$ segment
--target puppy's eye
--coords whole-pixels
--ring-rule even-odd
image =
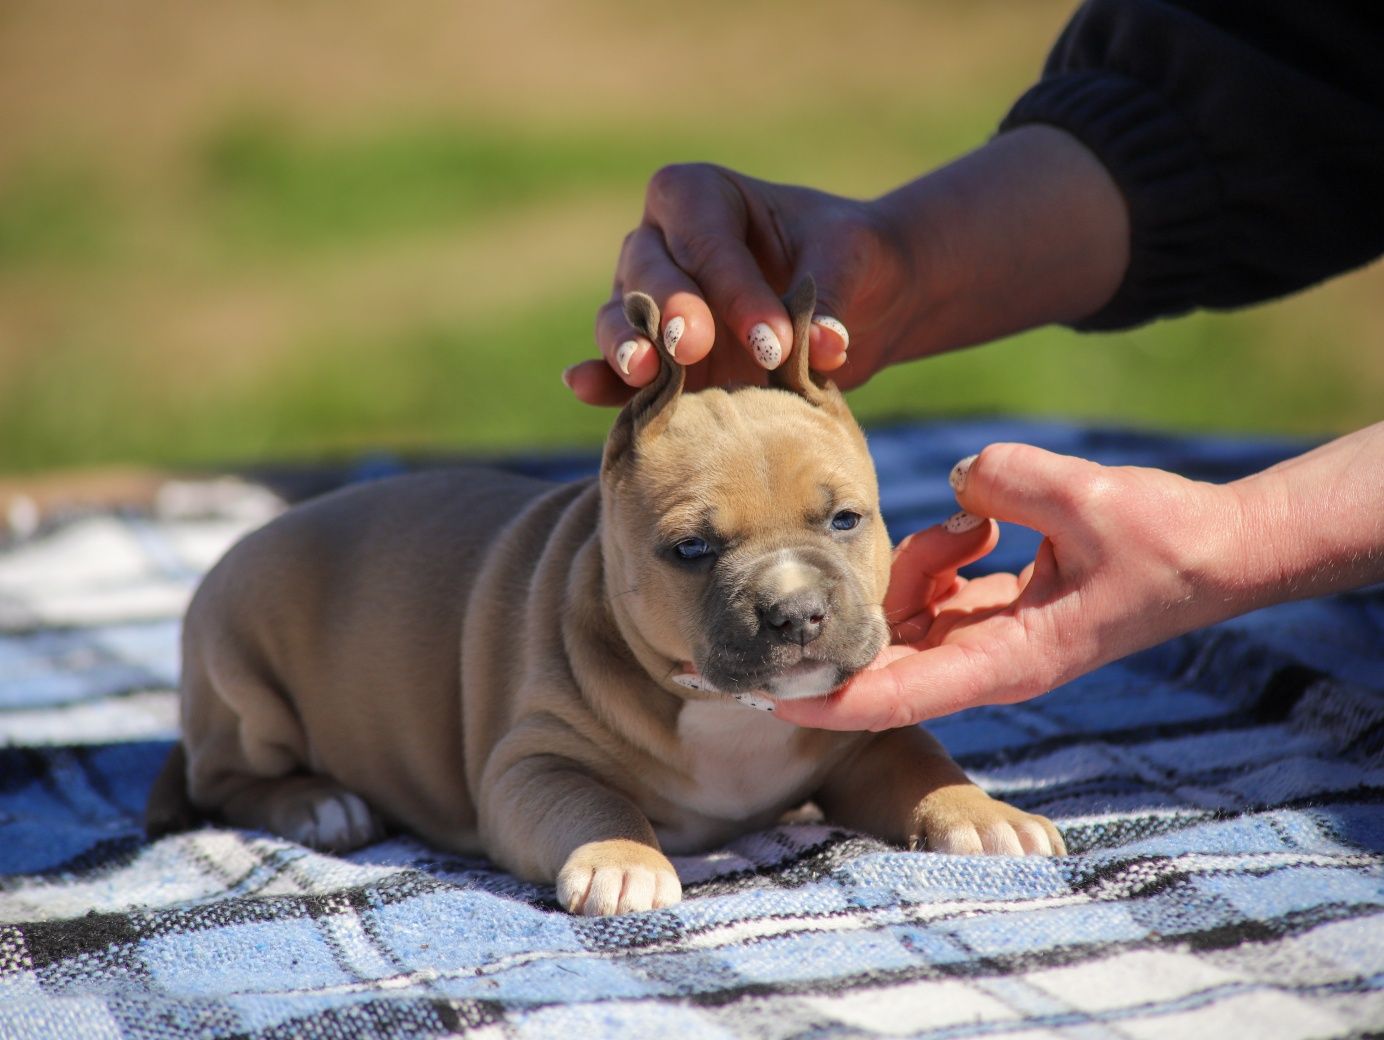
[[[674,546],[674,551],[680,559],[689,561],[698,560],[711,554],[712,548],[706,540],[694,537],[682,540]]]
[[[859,523],[862,518],[860,514],[849,510],[844,510],[834,515],[831,521],[831,526],[834,530],[843,531],[848,531],[854,529]]]

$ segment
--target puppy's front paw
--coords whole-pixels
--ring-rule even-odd
[[[1057,828],[1045,817],[1028,813],[990,797],[977,787],[947,787],[930,794],[917,808],[921,825],[911,844],[916,848],[955,854],[1028,855],[1066,855],[1065,844]]]
[[[276,833],[308,847],[325,851],[344,852],[378,841],[385,836],[385,829],[379,818],[362,798],[330,780],[314,778],[276,792],[272,796],[276,801],[271,810],[272,828]]]
[[[559,873],[556,882],[558,900],[569,912],[590,916],[602,916],[655,909],[673,905],[681,901],[681,886],[673,866],[660,851],[625,838],[586,843],[570,854]]]

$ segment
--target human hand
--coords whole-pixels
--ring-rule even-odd
[[[802,273],[812,273],[817,286],[817,317],[809,338],[813,368],[834,373],[839,386],[854,386],[872,374],[905,325],[900,316],[912,270],[903,245],[871,204],[799,187],[768,183],[709,164],[664,167],[649,182],[642,224],[626,237],[617,265],[611,297],[597,315],[596,337],[605,360],[574,365],[564,376],[579,398],[593,404],[617,404],[654,377],[660,361],[650,342],[627,324],[622,309],[623,294],[636,289],[652,295],[663,313],[663,338],[687,369],[687,388],[734,383],[766,383],[765,372],[782,364],[793,345],[792,324],[779,296]]]
[[[828,698],[780,702],[775,715],[800,725],[841,730],[878,730],[906,725],[980,704],[1013,702],[1033,697],[1111,660],[1245,609],[1255,576],[1244,573],[1248,557],[1241,549],[1242,507],[1234,487],[1200,483],[1153,469],[1109,467],[1019,444],[995,444],[953,470],[953,486],[966,513],[911,537],[898,548],[886,608],[896,641],[870,667]],[[1033,528],[1045,534],[1033,563],[1018,575],[996,574],[968,582],[956,577],[954,568],[982,554],[949,547],[948,538],[988,551],[997,539],[993,523],[980,517],[993,517]]]
[[[848,390],[889,364],[981,342],[1037,325],[1086,317],[1110,298],[1123,277],[1128,257],[1128,222],[1122,196],[1104,168],[1078,140],[1051,126],[1027,126],[998,136],[968,155],[870,202],[766,182],[710,165],[671,166],[657,172],[648,186],[643,221],[624,241],[610,298],[597,315],[596,337],[603,358],[570,366],[563,378],[579,399],[592,404],[619,404],[652,379],[660,362],[650,343],[625,322],[620,301],[626,290],[651,294],[664,316],[663,336],[688,370],[687,387],[765,382],[765,370],[783,362],[792,346],[791,326],[779,295],[802,274],[812,273],[818,289],[818,317],[835,320],[813,326],[809,345],[812,366]]]

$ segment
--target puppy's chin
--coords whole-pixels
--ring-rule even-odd
[[[791,700],[822,696],[831,692],[855,674],[855,670],[837,663],[826,661],[805,659],[781,669],[776,673],[754,677],[732,676],[713,668],[704,673],[689,664],[687,672],[674,678],[675,682],[688,688],[706,692],[728,694],[738,699],[770,697],[774,700]]]
[[[849,673],[837,665],[829,662],[813,661],[804,661],[787,668],[763,685],[766,693],[778,700],[790,700],[821,696],[831,692],[849,677]]]

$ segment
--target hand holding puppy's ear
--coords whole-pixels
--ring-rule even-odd
[[[603,457],[603,468],[608,468],[636,446],[638,440],[647,436],[654,436],[665,427],[671,417],[673,405],[684,387],[684,369],[667,350],[660,332],[660,313],[657,303],[648,295],[641,292],[630,292],[623,299],[625,316],[630,325],[653,342],[661,360],[659,370],[653,381],[641,389],[623,408],[608,437]]]
[[[836,410],[845,410],[845,404],[834,384],[824,376],[813,373],[810,367],[809,336],[812,327],[816,303],[816,285],[812,274],[804,274],[792,287],[783,300],[792,322],[794,335],[793,349],[783,365],[769,373],[770,385],[797,394],[816,406]]]

